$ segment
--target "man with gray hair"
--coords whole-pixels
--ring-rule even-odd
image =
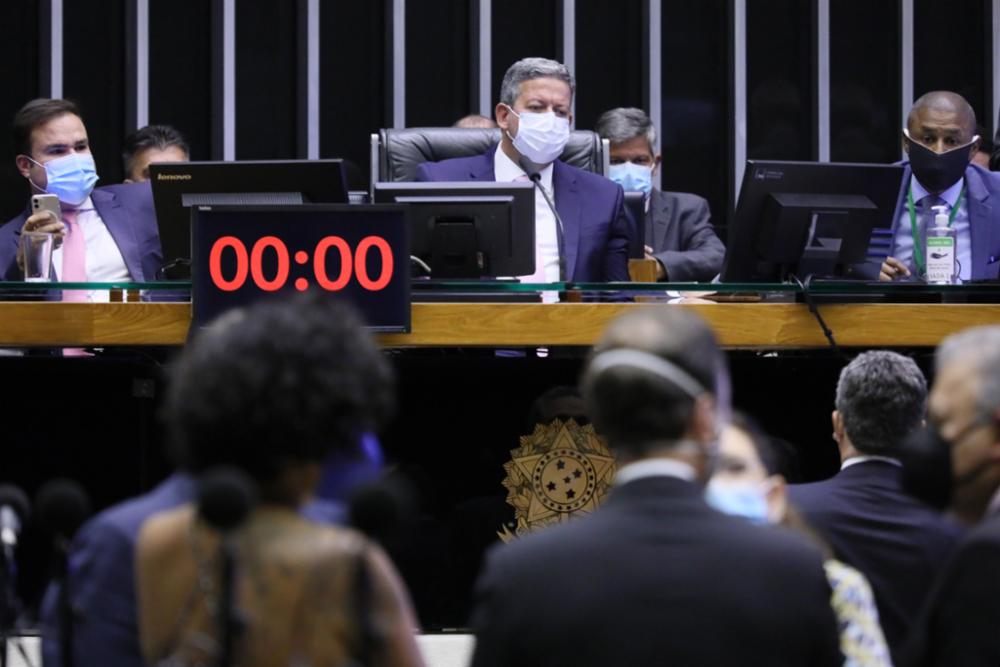
[[[1000,501],[1000,325],[971,328],[949,337],[939,346],[935,381],[928,405],[932,431],[950,450],[953,482],[952,508],[958,517],[975,526],[959,546],[938,583],[907,651],[914,664],[992,666],[1000,664]]]
[[[808,521],[829,543],[838,558],[861,571],[872,585],[884,633],[894,655],[898,651],[930,589],[930,584],[951,553],[962,533],[960,528],[902,490],[900,454],[906,440],[920,427],[924,419],[927,399],[927,381],[912,359],[893,352],[873,351],[860,354],[840,373],[832,419],[834,435],[842,463],[840,473],[824,481],[790,487],[790,501],[804,513]]]
[[[594,130],[610,143],[610,178],[628,191],[642,192],[645,196],[645,220],[635,221],[644,227],[646,258],[657,260],[657,279],[661,281],[709,282],[721,271],[725,250],[713,227],[708,201],[694,194],[664,191],[653,187],[652,180],[661,163],[661,155],[655,152],[657,131],[648,115],[639,108],[616,108],[602,113]]]
[[[545,58],[525,58],[513,64],[507,71],[501,84],[500,101],[495,108],[495,120],[501,131],[500,144],[482,155],[421,164],[418,169],[418,181],[535,181],[535,274],[521,277],[529,282],[548,283],[563,280],[582,282],[628,281],[628,224],[625,218],[622,189],[599,175],[570,166],[559,159],[569,139],[575,81],[565,65]]]
[[[703,498],[703,485],[710,474],[717,435],[725,419],[728,372],[712,331],[695,313],[683,308],[666,306],[636,310],[612,322],[596,346],[583,375],[582,388],[589,414],[615,454],[619,466],[609,498],[596,512],[521,538],[490,552],[479,582],[472,622],[477,635],[473,667],[508,665],[558,667],[685,665],[841,665],[839,641],[819,552],[792,533],[758,525],[714,511]],[[533,501],[552,508],[580,502],[595,493],[599,480],[586,458],[570,456],[576,451],[553,449],[536,463]]]

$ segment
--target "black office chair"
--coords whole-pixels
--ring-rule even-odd
[[[500,129],[433,127],[427,128],[384,129],[371,136],[371,183],[390,181],[412,181],[416,179],[417,167],[421,163],[438,161],[451,158],[481,155],[500,140]],[[595,133],[587,130],[576,130],[571,133],[569,141],[560,159],[568,164],[606,176],[609,169],[609,149],[606,142]]]

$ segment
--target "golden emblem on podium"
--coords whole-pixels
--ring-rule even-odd
[[[602,503],[612,482],[616,468],[613,456],[591,425],[580,426],[572,419],[564,422],[557,419],[548,424],[537,424],[532,435],[520,437],[520,447],[511,451],[511,460],[504,464],[506,475],[502,485],[508,490],[507,501],[515,509],[515,528],[513,532],[504,525],[497,535],[506,543],[518,536],[541,527],[570,520],[574,515],[590,513]]]

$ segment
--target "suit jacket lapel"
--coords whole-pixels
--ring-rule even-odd
[[[553,173],[553,186],[556,209],[563,224],[563,232],[564,236],[562,249],[566,274],[563,279],[572,280],[575,273],[575,263],[578,253],[581,207],[581,203],[576,180],[572,172],[558,159],[554,164]]]
[[[966,170],[967,194],[967,208],[970,226],[970,240],[972,255],[972,264],[970,275],[972,280],[988,278],[987,272],[989,261],[988,255],[989,249],[993,247],[991,240],[992,230],[990,224],[992,206],[989,200],[989,193],[983,184],[980,175],[971,167]]]
[[[115,242],[124,260],[129,273],[134,281],[141,282],[145,279],[142,269],[138,244],[135,233],[128,216],[117,197],[113,194],[96,189],[92,194],[92,200],[97,211]]]

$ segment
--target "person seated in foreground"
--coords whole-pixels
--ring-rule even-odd
[[[299,509],[320,481],[323,460],[381,421],[392,403],[392,371],[358,317],[348,306],[314,294],[231,312],[203,332],[184,351],[173,372],[165,409],[172,443],[178,458],[190,468],[204,470],[226,465],[241,469],[256,482],[260,503],[232,536],[237,562],[236,605],[246,624],[236,644],[236,663],[242,666],[309,664],[422,665],[413,635],[417,625],[402,583],[382,550],[354,531],[316,524],[300,516]],[[219,535],[202,521],[191,504],[150,518],[139,535],[136,560],[141,645],[148,664],[210,664],[219,658],[219,635],[215,612],[219,607]]]
[[[646,214],[643,221],[646,259],[655,259],[657,263],[657,281],[708,282],[721,272],[725,249],[713,228],[708,201],[694,194],[664,191],[653,187],[652,180],[661,163],[661,155],[655,152],[656,130],[648,115],[639,108],[616,108],[602,113],[594,130],[610,143],[610,178],[628,191],[639,191],[645,195]]]

